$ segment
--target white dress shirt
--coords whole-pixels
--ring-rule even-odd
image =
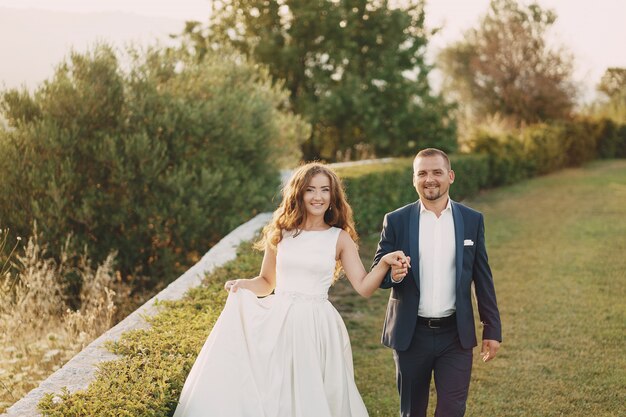
[[[448,199],[447,205],[438,218],[434,212],[427,210],[421,203],[419,226],[419,274],[420,298],[418,310],[418,316],[433,318],[449,316],[455,312],[456,293],[455,288],[456,279],[455,250],[455,231],[450,199]]]

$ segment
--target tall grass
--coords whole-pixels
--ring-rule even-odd
[[[24,246],[20,237],[12,237],[8,229],[0,230],[0,412],[18,400],[78,352],[92,340],[110,327],[115,319],[116,306],[128,292],[114,271],[115,254],[111,253],[104,262],[94,269],[87,255],[69,253],[70,236],[61,252],[61,257],[59,261],[47,255],[46,246],[41,244],[36,229]],[[78,300],[74,300],[68,295],[67,278],[70,273],[80,285]],[[79,309],[73,309],[71,305],[78,305]]]

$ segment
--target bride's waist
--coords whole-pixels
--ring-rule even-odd
[[[316,302],[320,302],[325,301],[329,298],[327,293],[313,293],[303,292],[291,290],[277,288],[274,293],[278,296],[289,297],[296,301]]]

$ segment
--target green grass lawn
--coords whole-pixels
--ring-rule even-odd
[[[487,243],[502,317],[504,342],[497,358],[486,364],[476,358],[467,413],[468,417],[543,416],[591,417],[626,416],[626,160],[599,162],[484,193],[467,204],[485,213]],[[183,300],[162,303],[162,311],[150,320],[152,328],[127,332],[112,348],[121,358],[101,365],[97,380],[85,391],[46,397],[40,405],[44,415],[51,417],[122,415],[140,417],[171,416],[188,371],[224,303],[223,281],[237,277],[250,277],[258,273],[262,256],[247,244],[241,247],[237,259],[218,269],[207,278],[207,286],[191,290]],[[393,417],[399,414],[392,352],[379,343],[388,292],[379,290],[369,299],[360,298],[342,279],[331,290],[331,300],[344,317],[352,342],[356,379],[371,416]],[[379,236],[362,236],[361,247],[364,263],[369,266]]]
[[[497,359],[483,364],[476,356],[466,416],[584,416],[626,416],[626,160],[595,162],[581,169],[572,169],[487,192],[465,203],[485,213],[487,243],[503,324],[503,343]],[[390,350],[381,346],[379,342],[388,292],[381,290],[368,300],[358,297],[343,281],[332,289],[332,300],[344,317],[352,340],[356,379],[371,416],[398,416],[398,400],[395,388],[395,369]],[[360,246],[364,261],[369,265],[379,236],[363,236]]]

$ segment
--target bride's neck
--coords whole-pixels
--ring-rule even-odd
[[[324,222],[323,216],[319,218],[307,218],[299,227],[300,229],[305,230],[322,230],[326,229],[330,226]]]

